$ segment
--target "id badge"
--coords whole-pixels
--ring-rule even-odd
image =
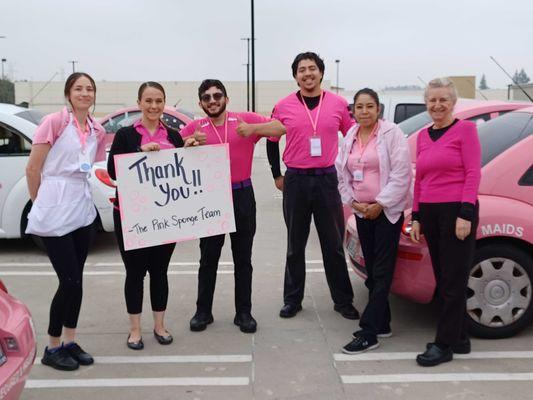
[[[89,154],[84,154],[83,152],[81,153],[80,153],[78,158],[79,160],[79,167],[80,171],[84,172],[88,172],[90,171],[92,166],[91,163],[89,156]]]
[[[321,142],[321,138],[318,136],[314,136],[310,138],[310,153],[311,157],[319,157],[322,155]]]
[[[359,182],[363,181],[364,175],[363,171],[364,169],[364,163],[357,163],[355,166],[355,168],[352,174],[353,176],[353,180]]]

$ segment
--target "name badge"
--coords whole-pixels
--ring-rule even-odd
[[[357,163],[355,166],[355,168],[352,173],[353,179],[355,181],[359,182],[363,181],[364,177],[364,172],[363,174],[364,167],[364,163]]]
[[[80,171],[84,172],[88,172],[91,170],[92,164],[89,157],[89,154],[85,154],[81,152],[78,157]]]
[[[314,136],[310,138],[310,153],[311,157],[319,157],[322,155],[321,142],[321,138],[318,136]]]

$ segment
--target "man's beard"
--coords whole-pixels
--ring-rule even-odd
[[[218,112],[214,113],[209,112],[208,108],[202,106],[202,108],[209,118],[216,118],[220,116],[226,109],[226,105],[225,101],[224,104],[223,104]]]

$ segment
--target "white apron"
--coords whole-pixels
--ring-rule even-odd
[[[95,219],[97,214],[94,205],[88,180],[89,172],[81,172],[80,167],[80,154],[82,150],[81,142],[73,122],[73,117],[70,113],[70,122],[51,148],[44,163],[41,178],[41,183],[34,203],[28,216],[28,222],[26,233],[47,237],[65,235],[77,229],[91,224]],[[93,128],[89,121],[90,127],[90,134],[87,138],[84,150],[92,165],[95,159],[97,144],[96,136]]]

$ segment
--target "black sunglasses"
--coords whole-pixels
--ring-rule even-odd
[[[224,94],[220,92],[218,92],[211,95],[212,94],[203,94],[200,98],[202,102],[209,102],[213,97],[213,100],[217,101],[221,100],[224,96]]]

